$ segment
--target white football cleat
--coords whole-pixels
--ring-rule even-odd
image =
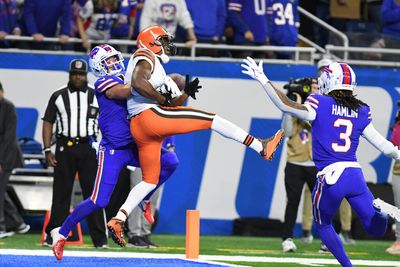
[[[373,200],[373,205],[376,210],[381,214],[384,216],[388,216],[392,218],[398,222],[400,222],[400,209],[395,206],[392,205],[387,203],[384,201],[378,198]]]
[[[56,227],[58,228],[52,229],[50,233],[53,241],[52,248],[53,253],[57,259],[57,260],[61,260],[63,256],[63,253],[66,240],[66,237],[65,237],[59,233],[60,227]]]
[[[292,238],[289,238],[285,239],[282,243],[282,248],[283,252],[294,252],[298,249],[297,248],[294,242],[293,242]]]

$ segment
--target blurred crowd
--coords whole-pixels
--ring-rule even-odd
[[[200,0],[47,0],[0,0],[0,48],[11,47],[34,49],[59,49],[85,51],[96,45],[96,40],[118,39],[127,40],[134,40],[140,30],[150,25],[157,24],[167,29],[175,38],[175,42],[184,43],[189,48],[197,43],[247,45],[252,46],[268,45],[279,46],[302,46],[298,41],[298,32],[323,47],[328,43],[338,44],[341,42],[326,30],[307,18],[299,15],[298,6],[302,7],[334,27],[349,35],[351,46],[395,47],[399,45],[400,31],[400,0]],[[292,52],[281,52],[277,53],[241,51],[234,52],[205,49],[199,51],[198,55],[238,57],[249,56],[275,58],[292,58]],[[32,36],[35,42],[15,42],[3,39],[8,35]],[[43,37],[59,37],[59,44],[45,44]],[[70,37],[82,38],[82,44],[72,44],[68,42]],[[128,46],[121,46],[116,48],[127,53]]]

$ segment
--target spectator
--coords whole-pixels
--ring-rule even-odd
[[[136,39],[138,34],[139,34],[140,30],[140,21],[143,8],[145,0],[137,0],[137,2],[135,14],[135,21],[133,29],[133,39]]]
[[[267,37],[266,1],[268,0],[255,1],[241,0],[228,0],[228,18],[233,27],[235,33],[234,40],[234,44],[239,45],[266,45]],[[265,57],[265,52],[241,51],[233,54],[237,57],[244,57],[248,56],[259,57]],[[256,6],[257,2],[261,5]]]
[[[61,225],[69,214],[73,184],[77,172],[78,174],[83,196],[86,200],[91,194],[97,170],[96,152],[91,146],[89,142],[90,137],[95,139],[98,131],[97,127],[98,105],[95,97],[93,88],[87,84],[87,62],[81,59],[76,59],[71,61],[69,71],[69,80],[68,84],[52,94],[47,106],[43,119],[43,142],[47,163],[54,168],[53,194],[50,219],[46,229],[46,237],[43,245],[52,245],[51,230]],[[107,247],[107,239],[105,228],[104,213],[101,208],[87,217],[88,221],[91,238],[95,247]],[[54,155],[50,149],[53,129],[54,122],[56,122],[56,151]]]
[[[132,212],[128,218],[128,235],[129,239],[127,245],[128,247],[147,248],[154,248],[158,247],[150,238],[152,230],[152,225],[148,221],[144,219],[143,212],[140,210],[144,207],[135,207]],[[171,136],[164,139],[161,153],[163,154],[167,151],[175,152],[175,136]],[[140,168],[136,168],[131,175],[131,186],[132,188],[138,184],[142,181],[142,173]],[[160,190],[156,190],[150,199],[151,205],[151,209],[155,215]],[[169,153],[168,155],[171,164],[167,167],[172,170],[175,170],[179,163],[178,159],[175,153]]]
[[[227,13],[225,0],[206,0],[200,1],[190,0],[186,0],[187,6],[194,23],[194,31],[198,42],[203,43],[211,43],[215,44],[220,42],[223,34],[226,21]],[[208,49],[196,53],[197,55],[212,56],[218,56],[218,50]]]
[[[137,2],[136,0],[125,0],[120,3],[120,11],[117,22],[113,26],[111,30],[111,39],[133,40],[133,34],[135,21]],[[113,45],[116,49],[124,53],[128,52],[128,45]]]
[[[17,4],[16,0],[0,0],[0,47],[8,47],[10,43],[4,41],[5,36],[9,34],[15,35],[17,36],[21,35],[21,30],[19,25],[17,21]]]
[[[58,23],[61,23],[61,27],[59,33],[59,39],[60,43],[65,44],[67,43],[71,32],[71,18],[72,14],[71,7],[71,0],[25,0],[24,8],[24,12],[23,14],[27,32],[27,34],[32,35],[35,41],[39,42],[43,41],[44,37],[55,37],[57,34],[57,29]]]
[[[298,39],[298,29],[300,25],[299,20],[298,9],[298,0],[271,0],[269,4],[268,11],[269,27],[269,44],[275,46],[296,46]],[[283,52],[276,52],[277,58],[283,59],[287,59],[292,58],[293,52],[281,51]]]
[[[17,121],[17,116],[15,107],[10,101],[4,98],[4,90],[0,82],[0,239],[13,235],[15,232],[20,233],[26,233],[31,227],[25,223],[17,208],[11,199],[6,190],[12,169],[23,166],[23,161],[21,151],[18,144],[16,135]]]
[[[392,186],[394,198],[394,203],[398,208],[400,205],[400,163],[397,161],[395,161],[393,168]],[[390,142],[391,141],[395,146],[399,147],[400,145],[400,114],[398,113],[396,117]],[[400,222],[396,222],[396,233],[395,231],[396,240],[387,250],[386,248],[386,252],[390,254],[400,254]]]
[[[385,45],[386,48],[393,48],[397,49],[400,48],[400,0],[384,0],[381,9],[381,15]],[[391,55],[389,54],[383,57],[387,60],[395,61],[400,59],[400,55]]]
[[[82,44],[85,49],[90,49],[91,45],[90,40],[106,40],[110,39],[111,35],[111,30],[114,25],[114,22],[118,21],[119,19],[123,20],[127,19],[126,14],[124,14],[119,17],[122,7],[118,0],[88,0],[80,11],[78,16],[77,21],[78,30],[82,40]]]
[[[196,36],[194,32],[194,26],[189,12],[186,5],[185,0],[145,0],[141,16],[140,23],[140,30],[144,30],[143,29],[153,25],[158,25],[166,29],[171,35],[176,35],[177,28],[178,24],[186,30],[187,36],[185,43],[187,47],[192,47],[197,41]]]

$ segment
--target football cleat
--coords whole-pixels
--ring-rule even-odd
[[[282,251],[285,253],[290,252],[294,252],[298,249],[297,248],[292,238],[289,238],[285,239],[282,243]]]
[[[261,156],[266,160],[271,160],[273,157],[275,152],[279,145],[282,141],[284,136],[284,130],[280,129],[275,134],[275,135],[267,139],[258,139],[261,141],[263,148],[263,149],[260,153]]]
[[[57,260],[61,260],[63,256],[64,246],[65,246],[66,238],[62,235],[59,233],[60,227],[56,228],[51,231],[51,236],[53,241],[52,248],[53,253],[57,259]]]
[[[147,201],[149,202],[145,202],[145,205],[144,214],[143,214],[145,219],[150,223],[148,224],[154,224],[155,220],[153,215],[152,213],[151,206],[151,202]]]
[[[125,222],[121,220],[114,217],[107,223],[107,227],[110,232],[112,240],[118,245],[122,247],[126,246],[126,241],[124,240],[124,236]]]
[[[395,221],[400,222],[400,209],[395,206],[389,204],[382,200],[378,198],[373,200],[373,205],[376,211],[382,215],[382,216],[386,217],[388,216],[394,219]]]

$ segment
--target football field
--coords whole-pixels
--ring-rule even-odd
[[[59,263],[53,255],[50,248],[40,246],[40,233],[31,233],[23,235],[18,235],[5,239],[0,240],[0,266],[27,266],[31,267],[58,266],[91,266],[95,267],[110,266],[122,267],[127,266],[200,266],[297,266],[301,265],[310,266],[338,266],[337,261],[329,254],[319,254],[319,240],[314,240],[313,244],[302,244],[299,240],[295,240],[299,250],[295,253],[281,253],[281,240],[277,238],[222,236],[201,236],[200,259],[196,261],[185,260],[185,236],[175,235],[153,235],[153,241],[161,246],[159,248],[151,249],[119,248],[109,240],[110,248],[106,249],[96,249],[92,247],[88,236],[84,236],[85,245],[81,246],[68,246],[65,251],[63,260]],[[346,246],[346,250],[350,256],[355,266],[400,266],[400,255],[389,255],[384,251],[392,242],[384,241],[357,241],[356,245]]]

